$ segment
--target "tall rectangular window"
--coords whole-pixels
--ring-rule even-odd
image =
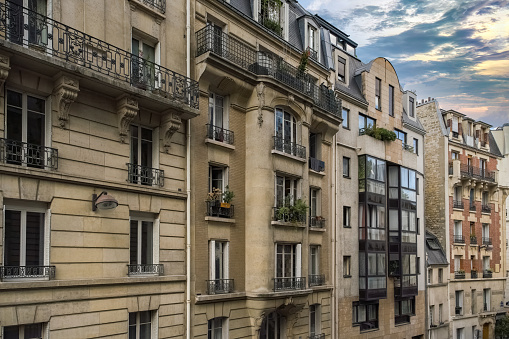
[[[308,47],[313,50],[316,50],[315,43],[316,30],[313,26],[309,25],[308,26]]]
[[[299,244],[284,244],[278,243],[276,246],[276,277],[286,278],[295,277],[300,273],[300,269],[301,255],[300,251],[301,245]]]
[[[484,312],[488,312],[491,311],[491,289],[487,288],[483,289],[483,308]]]
[[[343,256],[343,276],[346,277],[351,277],[351,256]]]
[[[48,43],[48,27],[49,23],[46,22],[47,8],[47,4],[46,0],[16,0],[6,3],[8,9],[9,21],[9,41],[22,45],[28,38],[28,43],[31,45],[38,45],[42,47],[46,46]],[[28,15],[24,16],[21,8],[22,6],[29,9]],[[25,29],[28,32],[25,34]]]
[[[226,180],[226,176],[227,170],[225,167],[210,165],[209,168],[209,192],[214,192],[214,190],[218,190],[220,192],[224,192],[227,184]]]
[[[381,110],[381,79],[377,78],[375,78],[375,107],[377,110]]]
[[[209,294],[228,293],[233,292],[233,287],[229,281],[229,241],[211,240],[209,243],[209,252],[210,264],[209,271],[210,277],[209,286]]]
[[[456,291],[455,292],[455,314],[458,315],[462,315],[463,313],[463,290],[458,290]]]
[[[130,265],[135,265],[139,267],[137,273],[153,273],[150,267],[154,264],[153,221],[136,219],[134,217],[130,222]]]
[[[389,85],[389,114],[390,116],[394,116],[394,87],[391,85]]]
[[[350,228],[351,226],[351,207],[349,206],[343,206],[343,226],[347,228]]]
[[[227,326],[227,322],[228,318],[224,317],[218,317],[208,320],[208,334],[207,339],[221,339],[228,338]]]
[[[477,312],[477,300],[476,289],[472,289],[471,292],[471,311],[472,315],[475,315]]]
[[[439,304],[439,313],[438,318],[439,324],[442,324],[443,322],[443,304]]]
[[[310,250],[309,256],[310,254],[309,274],[312,275],[319,275],[320,273],[320,265],[319,250],[319,246],[317,245],[311,245],[309,250]]]
[[[438,283],[443,283],[443,270],[444,269],[440,268],[438,270]]]
[[[133,312],[129,313],[129,339],[152,339],[152,317],[154,316],[152,311],[143,311],[141,312]]]
[[[309,306],[309,319],[310,325],[309,332],[310,338],[315,338],[315,337],[320,335],[321,333],[321,305],[319,304],[313,304]]]
[[[350,158],[347,157],[343,157],[343,177],[348,178],[350,178]]]
[[[136,183],[144,185],[152,185],[156,179],[154,172],[152,171],[153,163],[153,133],[151,129],[135,125],[131,125],[130,129],[131,137],[131,146],[130,163],[132,167],[129,177],[131,183]]]
[[[228,125],[225,112],[224,101],[224,97],[211,92],[209,95],[209,107],[208,126],[207,137],[217,141],[231,143],[230,134],[224,129],[228,129]]]
[[[338,75],[338,80],[342,82],[345,82],[345,76],[346,64],[346,60],[343,58],[338,56],[338,71],[337,69]]]
[[[349,122],[350,114],[349,115],[350,111],[348,109],[342,108],[342,119],[343,119],[342,123],[342,127],[348,129],[350,128]]]
[[[284,176],[276,175],[276,207],[281,207],[287,205],[293,205],[294,201],[298,198],[298,184],[299,180],[295,178]]]
[[[133,53],[131,81],[134,86],[144,89],[154,89],[156,86],[156,45],[153,41],[149,41],[140,37],[133,36],[132,41],[132,55]]]
[[[457,328],[456,331],[456,339],[465,339],[464,334],[464,328]]]
[[[415,115],[415,109],[414,98],[410,97],[409,98],[409,115],[410,117],[414,117]]]
[[[431,325],[435,324],[434,321],[435,320],[434,317],[435,310],[434,312],[435,307],[434,305],[430,305],[429,316],[429,322]]]
[[[428,270],[428,284],[433,284],[433,269],[431,268],[429,269]]]
[[[419,154],[419,148],[418,139],[414,138],[413,139],[413,150],[415,154]]]

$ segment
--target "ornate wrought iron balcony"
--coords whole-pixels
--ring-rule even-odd
[[[135,0],[141,2],[146,5],[160,11],[160,12],[164,14],[166,10],[166,0]]]
[[[495,182],[495,171],[488,171],[484,169],[472,166],[468,166],[467,164],[461,164],[460,167],[460,173],[462,177],[471,178],[491,182]]]
[[[308,278],[309,279],[308,283],[310,287],[315,286],[321,286],[325,284],[325,275],[321,274],[317,275],[309,275]]]
[[[234,64],[256,75],[260,75],[269,76],[311,98],[315,105],[338,117],[341,117],[341,100],[336,99],[333,90],[321,85],[319,86],[315,85],[316,79],[305,73],[303,73],[274,53],[258,51],[230,35],[226,33],[215,30],[212,26],[207,26],[196,32],[197,48],[196,56],[210,52],[229,61]]]
[[[306,221],[306,213],[300,213],[293,211],[292,210],[289,206],[283,206],[281,207],[273,207],[273,221],[285,222],[294,223],[302,225],[304,225]]]
[[[138,184],[150,186],[155,185],[162,187],[164,186],[164,171],[159,169],[128,163],[126,163],[128,170],[128,182]]]
[[[46,168],[56,170],[58,167],[58,149],[23,142],[9,139],[0,138],[0,162],[5,163],[37,168]]]
[[[278,278],[274,278],[274,291],[291,290],[301,290],[306,288],[306,278],[304,277],[296,277],[284,278],[280,277]]]
[[[473,245],[477,245],[477,237],[475,236],[470,236],[470,244]]]
[[[234,216],[234,205],[230,204],[222,203],[221,201],[217,200],[214,200],[210,201],[206,201],[207,207],[206,215],[209,216],[214,217],[229,218],[233,218]]]
[[[234,141],[234,132],[220,127],[209,124],[206,124],[207,130],[207,138],[210,139],[217,141],[226,143],[232,145],[233,145]]]
[[[291,141],[278,136],[273,136],[274,142],[274,150],[280,151],[300,158],[305,159],[306,155],[306,148],[303,146]]]
[[[64,24],[13,3],[0,3],[0,38],[20,45],[33,47],[32,50],[40,52],[76,65],[81,66],[156,94],[183,103],[192,108],[199,109],[199,88],[197,82],[187,77],[162,66],[144,59],[127,51],[91,36]],[[142,2],[151,4],[155,7],[164,8],[165,0],[143,0]]]
[[[207,294],[219,294],[232,293],[234,290],[234,280],[232,279],[217,279],[213,280],[207,280]]]
[[[469,211],[470,209],[470,211],[474,211],[474,212],[476,211],[476,207],[475,203],[470,203]]]
[[[475,270],[471,270],[471,279],[475,279],[478,278],[478,272]]]
[[[40,278],[55,279],[55,266],[0,266],[0,279],[20,279],[25,278],[29,279],[34,278]]]
[[[483,278],[492,278],[492,271],[490,270],[484,270],[483,273]]]
[[[458,243],[463,244],[465,243],[465,239],[463,235],[454,235],[454,243]]]
[[[483,237],[482,240],[482,244],[484,245],[488,245],[486,246],[492,245],[492,238],[488,237]]]
[[[132,265],[127,265],[128,269],[128,275],[130,276],[141,275],[163,275],[164,273],[164,266],[161,264],[136,264]]]
[[[306,51],[309,55],[309,59],[310,58],[315,61],[318,62],[318,52],[312,48],[307,46]]]
[[[310,216],[309,225],[309,227],[314,228],[323,228],[325,227],[326,219],[320,216]]]
[[[491,207],[488,205],[481,205],[481,211],[484,213],[491,213]]]
[[[324,172],[325,170],[325,163],[322,161],[312,157],[309,157],[309,168],[317,172]]]
[[[404,143],[403,141],[402,143],[402,149],[413,153],[414,151],[414,149],[412,145]]]
[[[453,200],[453,208],[463,209],[464,207],[463,201],[459,200]]]
[[[463,271],[456,271],[455,273],[454,271],[454,275],[455,279],[465,279],[465,272]]]

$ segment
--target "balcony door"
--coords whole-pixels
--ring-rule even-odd
[[[7,4],[8,17],[9,23],[8,28],[10,41],[21,45],[27,42],[33,46],[47,46],[48,42],[48,23],[46,22],[47,8],[47,0],[10,0]]]
[[[129,181],[132,183],[136,183],[150,186],[154,183],[153,162],[153,132],[151,129],[135,125],[130,125],[131,143],[130,165]]]
[[[155,72],[156,56],[156,45],[144,39],[137,37],[132,37],[132,52],[133,56],[132,67],[132,85],[144,89],[152,89],[156,87],[156,76]]]
[[[287,112],[280,108],[276,108],[275,115],[275,148],[276,150],[295,155],[295,151],[291,144],[296,143],[297,139],[297,125],[295,117],[291,113]]]

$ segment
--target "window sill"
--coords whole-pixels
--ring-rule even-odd
[[[304,222],[293,222],[275,221],[271,221],[271,225],[275,226],[294,227],[300,228],[304,228],[306,227],[306,223]]]
[[[214,217],[210,216],[206,216],[205,219],[207,221],[217,222],[226,223],[231,223],[233,224],[237,221],[234,219],[230,218]]]
[[[343,228],[346,228],[351,229],[352,227],[348,225],[343,225]]]
[[[343,275],[343,278],[352,278],[352,276],[350,275]]]
[[[326,230],[326,228],[324,227],[309,227],[310,232],[311,231],[318,232],[325,232]]]
[[[309,173],[310,173],[320,176],[324,177],[327,174],[324,172],[318,172],[311,169],[309,169]]]
[[[271,150],[271,153],[277,155],[292,159],[298,161],[302,163],[307,163],[307,159],[298,157],[293,155],[288,154],[280,151],[275,150]]]
[[[348,127],[342,126],[342,128],[346,130],[350,130],[350,128]]]
[[[343,175],[343,178],[346,179],[352,179],[350,178],[352,177],[348,176]]]
[[[209,144],[214,145],[225,148],[231,151],[235,150],[235,146],[233,145],[227,144],[229,143],[222,142],[215,140],[207,138],[205,140],[206,145],[207,144]]]
[[[160,24],[166,17],[164,14],[160,13],[157,9],[153,9],[150,7],[142,3],[141,1],[137,0],[129,0],[131,7],[132,10],[138,8],[143,11],[151,15],[155,18],[157,23]]]

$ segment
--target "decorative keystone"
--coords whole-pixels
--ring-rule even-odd
[[[166,153],[168,153],[171,145],[171,140],[176,131],[178,131],[182,123],[181,117],[173,112],[167,112],[164,116],[161,124],[163,136],[163,145]]]
[[[137,115],[139,110],[138,106],[138,102],[133,98],[129,96],[125,95],[120,97],[117,102],[117,106],[118,124],[120,139],[121,143],[125,143],[125,140],[128,135],[130,125],[133,120]]]
[[[66,75],[62,75],[55,81],[56,85],[53,92],[53,95],[55,99],[57,115],[59,120],[60,127],[64,129],[66,124],[69,120],[69,110],[71,105],[77,97],[79,90],[79,80]]]

